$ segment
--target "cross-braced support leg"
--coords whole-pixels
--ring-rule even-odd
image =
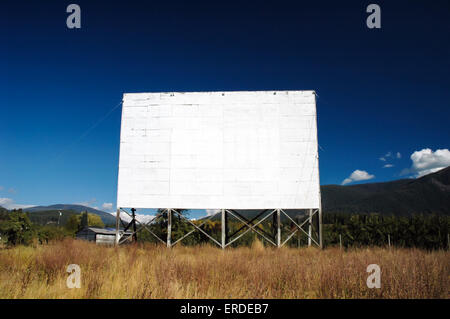
[[[146,223],[139,222],[136,218],[135,209],[131,209],[131,214],[124,210],[122,211],[131,217],[131,221],[126,227],[124,223],[124,230],[120,232],[119,225],[122,221],[120,217],[120,209],[117,210],[116,221],[116,244],[120,244],[132,238],[136,241],[138,232],[145,229],[156,238],[170,248],[197,230],[223,249],[230,245],[250,231],[254,232],[269,243],[277,247],[282,247],[298,232],[304,233],[308,238],[308,246],[315,245],[322,247],[322,212],[320,208],[318,209],[308,209],[307,217],[303,223],[299,224],[299,219],[296,223],[283,209],[273,209],[264,217],[255,223],[258,218],[269,210],[263,210],[253,218],[249,220],[236,211],[224,209],[219,210],[217,213],[203,220],[202,224],[194,223],[175,209],[165,209],[158,213],[153,219]],[[173,212],[180,216],[178,217],[195,228],[173,242],[172,239],[172,230]],[[220,242],[202,229],[204,224],[219,212],[221,213],[221,237]],[[166,240],[159,238],[148,226],[156,219],[164,216],[165,211],[167,214],[167,236]],[[292,223],[296,229],[289,234],[282,242],[282,235],[281,214],[285,215]],[[230,214],[244,225],[238,229],[231,235],[229,235],[228,224],[228,214]],[[272,215],[272,232],[262,229],[259,225]],[[133,225],[133,232],[125,232]],[[141,227],[137,228],[135,223],[139,223]],[[309,226],[307,230],[303,228],[305,225]],[[241,232],[244,228],[248,228],[245,231]],[[314,225],[314,220],[318,225]],[[240,231],[241,233],[235,237]]]

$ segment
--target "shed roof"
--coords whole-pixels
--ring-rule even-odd
[[[97,234],[110,235],[115,235],[116,233],[116,231],[114,230],[102,228],[91,227],[87,227],[80,231],[86,230],[86,229],[91,231]],[[127,231],[126,234],[132,234],[131,232]],[[120,230],[120,233],[123,234],[123,230]]]

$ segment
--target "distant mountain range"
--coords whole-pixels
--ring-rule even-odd
[[[64,214],[64,211],[70,211],[78,214],[82,212],[87,211],[91,213],[99,215],[105,225],[107,224],[112,225],[110,224],[115,224],[115,217],[109,213],[93,208],[86,206],[74,204],[54,204],[56,205],[42,206],[36,206],[23,209],[24,211],[32,213],[37,212],[49,212],[61,210]]]
[[[415,179],[403,179],[394,181],[341,186],[337,185],[327,185],[321,186],[322,206],[324,213],[373,213],[403,215],[435,213],[439,214],[450,215],[450,166],[437,172]],[[82,205],[68,204],[57,204],[48,206],[37,206],[24,209],[24,211],[31,212],[30,217],[40,223],[51,221],[56,223],[59,209],[63,214],[60,221],[63,225],[71,214],[78,214],[84,211],[99,215],[106,226],[115,224],[115,216],[103,211]],[[257,213],[253,211],[242,211],[241,214],[252,217]],[[0,207],[0,212],[7,210]]]
[[[360,184],[347,186],[331,185],[321,186],[322,206],[324,213],[335,213],[339,212],[354,213],[370,213],[374,212],[382,214],[408,215],[420,213],[434,213],[448,215],[450,214],[450,166],[437,172],[415,179],[403,179],[389,182]]]

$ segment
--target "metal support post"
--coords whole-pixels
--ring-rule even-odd
[[[322,210],[323,209],[319,208],[319,217],[318,215],[319,221],[319,245],[322,250],[323,247],[323,228],[322,221],[323,223],[322,216]]]
[[[221,212],[221,228],[222,232],[221,236],[222,242],[222,249],[225,249],[226,245],[227,226],[226,212],[225,209],[222,209]]]
[[[277,247],[281,247],[281,214],[280,209],[277,209]]]
[[[171,246],[171,237],[172,219],[172,213],[171,209],[167,209],[168,226],[167,231],[167,247],[170,248]]]
[[[309,248],[312,244],[312,211],[314,210],[310,209],[309,210],[309,214],[308,231],[308,246]]]
[[[135,216],[136,209],[134,208],[131,209],[132,215],[133,231],[133,241],[136,242],[137,242],[136,219],[136,214]]]
[[[116,215],[116,230],[115,245],[117,245],[119,244],[120,236],[119,230],[120,214],[120,208],[117,208]]]

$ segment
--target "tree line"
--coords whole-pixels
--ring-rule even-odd
[[[379,246],[416,247],[426,249],[448,249],[449,242],[450,216],[433,214],[404,216],[369,214],[323,213],[323,240],[324,246],[340,246],[344,248],[368,246]],[[104,228],[104,224],[98,215],[86,213],[71,215],[63,226],[52,225],[39,225],[30,221],[29,214],[19,210],[0,212],[0,243],[10,245],[38,243],[45,244],[52,240],[60,240],[66,237],[75,237],[76,232],[87,226]],[[221,221],[201,219],[191,221],[220,243],[221,239]],[[179,216],[174,215],[172,221],[172,244],[195,228]],[[167,237],[167,219],[162,211],[162,217],[147,227],[156,235],[164,241]],[[233,243],[230,247],[251,245],[258,238],[265,246],[270,246],[270,242],[250,231]],[[184,245],[194,245],[212,242],[207,236],[196,229],[192,234],[184,238],[180,243]],[[227,232],[229,240],[243,233],[248,228],[236,220],[229,220]],[[307,246],[308,237],[299,230],[286,245],[293,247]],[[259,231],[275,242],[275,232],[271,220],[256,226]],[[160,242],[149,232],[144,227],[138,234],[138,242]],[[296,227],[291,221],[284,219],[281,226],[283,240]],[[186,216],[188,211],[181,211]]]
[[[388,246],[403,247],[414,247],[426,249],[448,249],[449,241],[450,216],[434,214],[426,215],[399,216],[391,215],[369,214],[323,213],[323,246],[341,246],[345,248],[367,246]],[[199,220],[193,222],[218,241],[221,242],[221,222],[217,220]],[[172,243],[195,228],[179,217],[172,217]],[[148,227],[152,232],[165,241],[167,237],[167,220],[163,214],[162,218]],[[272,245],[261,236],[250,231],[230,246],[251,245],[256,237],[267,246]],[[197,230],[182,241],[184,245],[191,245],[212,242],[207,236]],[[298,231],[286,245],[293,247],[307,246],[308,237],[305,233]],[[227,233],[230,237],[237,236],[247,229],[242,223],[235,221],[229,221]],[[269,221],[258,225],[256,228],[274,242],[276,242],[273,224]],[[282,242],[296,226],[290,221],[286,219],[282,223]],[[157,243],[159,241],[151,234],[144,229],[138,235],[138,241],[148,241]]]
[[[78,214],[71,215],[63,226],[52,224],[43,225],[36,223],[32,223],[30,219],[29,214],[20,210],[13,210],[10,212],[6,210],[0,212],[0,244],[13,245],[29,245],[33,243],[45,244],[53,240],[61,240],[66,237],[75,237],[76,232],[77,232],[87,225],[94,227],[104,228],[104,224],[99,216],[97,215],[85,212]],[[83,223],[83,217],[88,220]]]
[[[391,246],[402,247],[415,247],[427,249],[439,249],[448,248],[449,242],[450,216],[434,214],[427,215],[419,214],[408,216],[400,216],[373,214],[342,214],[324,214],[324,241],[329,245],[339,245],[341,240],[343,247],[360,246],[388,246],[390,240]]]

